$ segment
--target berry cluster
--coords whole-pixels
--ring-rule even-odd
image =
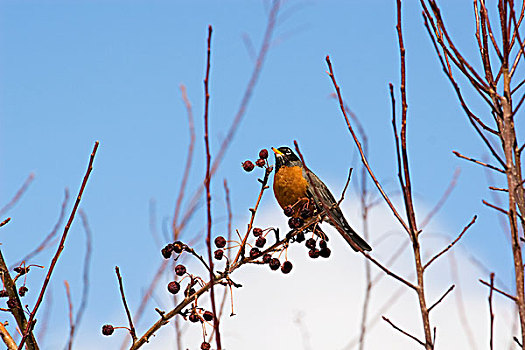
[[[305,245],[309,250],[309,256],[314,259],[318,258],[320,256],[327,259],[331,254],[331,250],[328,248],[326,240],[323,239],[325,235],[318,226],[318,220],[314,216],[318,214],[315,209],[310,208],[310,202],[306,199],[303,201],[299,201],[293,206],[289,205],[283,209],[284,213],[289,218],[288,225],[292,230],[292,234],[295,230],[295,242],[300,243],[306,240]],[[312,237],[307,240],[305,236],[305,232],[313,232]],[[319,248],[317,248],[317,239],[321,239],[319,243]],[[307,202],[304,205],[303,202]]]
[[[267,160],[268,156],[268,152],[266,149],[262,149],[259,153],[259,158],[255,161],[255,165],[261,168],[268,166]],[[247,160],[241,164],[243,168],[246,172],[252,172],[255,167],[253,162],[249,160]]]

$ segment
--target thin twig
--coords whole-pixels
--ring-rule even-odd
[[[373,181],[395,216],[408,233],[410,229],[402,218],[392,203],[390,199],[383,189],[381,185],[375,176],[370,167],[361,145],[351,125],[345,109],[340,90],[339,86],[337,84],[333,71],[331,62],[329,56],[326,56],[326,60],[329,70],[328,72],[327,72],[331,79],[337,94],[340,107],[346,122],[349,130],[360,153],[362,161]]]
[[[88,167],[83,179],[78,195],[63,233],[57,250],[52,260],[36,303],[27,322],[27,325],[24,330],[22,338],[20,342],[18,350],[22,349],[26,339],[30,332],[34,324],[34,318],[39,307],[43,300],[43,298],[56,264],[65,246],[65,241],[79,205],[90,174],[93,168],[93,162],[99,145],[99,141],[96,141],[90,157]]]
[[[349,172],[344,188],[343,188],[341,196],[338,202],[337,201],[337,206],[338,208],[344,199],[345,193],[350,182],[353,169],[354,168],[350,168],[349,171]]]
[[[465,156],[456,151],[453,151],[454,155],[455,155],[460,158],[467,160],[486,167],[493,170],[497,171],[501,173],[505,173],[506,172],[502,169],[496,167],[487,163],[482,162],[473,158]]]
[[[178,196],[176,201],[175,210],[172,222],[173,239],[176,240],[180,231],[180,229],[177,224],[179,215],[181,209],[187,182],[192,164],[193,158],[195,139],[195,131],[193,113],[191,104],[187,95],[186,88],[185,86],[181,84],[180,87],[181,92],[183,101],[187,111],[189,131],[190,135],[190,142],[188,146],[188,150],[187,155],[186,162]]]
[[[493,342],[494,322],[494,315],[493,311],[492,298],[494,287],[494,273],[490,273],[490,288],[488,300],[489,305],[490,323],[490,336],[489,345],[491,350],[493,349]]]
[[[412,339],[418,343],[423,346],[426,344],[414,336],[403,330],[397,326],[392,323],[389,319],[384,316],[382,316],[383,320],[384,320],[388,323],[395,329],[405,335]]]
[[[215,296],[214,282],[215,276],[213,271],[214,267],[211,246],[212,217],[211,212],[211,192],[210,188],[211,176],[211,157],[209,143],[209,124],[208,120],[209,110],[209,101],[210,97],[209,92],[209,80],[211,51],[211,45],[212,27],[211,24],[208,28],[207,51],[206,72],[204,82],[205,97],[204,118],[204,136],[206,156],[206,169],[205,184],[206,196],[207,218],[207,227],[206,244],[208,253],[209,269],[210,281],[211,285],[210,294],[213,316],[214,314],[213,322],[215,333],[216,346],[218,350],[222,349],[219,326],[221,322],[217,316],[217,312]]]
[[[70,287],[69,283],[65,279],[64,284],[66,292],[66,298],[68,306],[68,315],[70,327],[70,334],[74,333],[75,323],[74,325],[73,316],[73,305],[71,296]]]
[[[447,247],[437,254],[432,258],[423,266],[423,270],[424,270],[433,262],[439,257],[444,254],[454,246],[461,238],[464,234],[475,222],[477,218],[477,214],[476,216],[475,214],[473,218],[467,226],[465,226],[461,232],[455,240],[447,246]]]
[[[67,202],[69,201],[69,192],[67,187],[64,192],[64,199],[61,206],[59,217],[55,225],[48,235],[44,238],[38,246],[9,268],[11,269],[25,262],[27,263],[31,259],[43,251],[53,243],[55,239],[53,239],[58,232],[58,230],[62,224],[65,217],[66,211]]]
[[[428,309],[429,314],[430,312],[430,311],[442,301],[455,287],[455,285],[451,285],[447,291],[430,307]]]
[[[137,340],[137,338],[135,328],[133,324],[133,320],[130,313],[127,303],[124,290],[123,283],[119,268],[118,266],[115,266],[115,270],[117,277],[118,280],[121,297],[125,310],[128,320],[130,330],[129,331],[133,343],[134,345]]]
[[[87,306],[90,286],[90,281],[89,277],[91,257],[92,253],[92,235],[87,219],[85,212],[81,209],[79,209],[79,213],[84,229],[86,236],[86,248],[84,260],[82,282],[82,290],[81,301],[78,309],[75,315],[73,325],[70,329],[69,339],[68,342],[67,347],[69,350],[73,349],[73,343],[76,331],[79,327],[81,323],[85,310]]]
[[[495,291],[508,298],[515,302],[517,302],[517,298],[514,296],[499,289],[492,285],[492,288],[490,284],[490,283],[487,282],[483,280],[479,279],[479,282],[486,286],[490,287]]]
[[[0,209],[0,216],[2,216],[18,203],[18,202],[23,195],[27,190],[29,186],[32,182],[34,179],[35,175],[31,172],[20,188],[9,202]]]

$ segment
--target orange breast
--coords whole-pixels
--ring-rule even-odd
[[[300,199],[306,197],[307,181],[302,177],[302,168],[297,166],[295,167],[281,167],[278,172],[275,173],[273,187],[275,197],[280,206],[283,208],[289,205],[293,205]]]

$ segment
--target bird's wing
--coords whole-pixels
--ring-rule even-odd
[[[309,185],[307,189],[307,196],[313,200],[319,211],[323,211],[324,209],[322,202],[331,207],[330,212],[332,216],[328,216],[328,222],[333,226],[342,228],[345,232],[347,234],[342,236],[348,241],[351,240],[358,245],[365,251],[370,251],[371,247],[357,234],[347,222],[334,197],[326,185],[310,170],[310,178],[303,167],[303,176],[306,178]],[[351,244],[352,249],[356,250]]]

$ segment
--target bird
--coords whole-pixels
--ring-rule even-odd
[[[371,251],[372,249],[367,242],[356,233],[348,223],[337,203],[334,197],[328,188],[311,170],[308,175],[302,162],[297,156],[289,147],[284,146],[277,148],[272,147],[275,157],[275,169],[273,185],[274,196],[282,209],[290,211],[290,206],[293,210],[293,216],[297,217],[300,213],[301,208],[308,206],[312,203],[314,213],[321,214],[326,221],[336,228],[339,227],[343,230],[338,230],[343,237],[355,252],[359,250],[350,242],[354,243],[364,251]],[[324,212],[323,201],[328,208],[330,215],[326,214],[322,214]],[[321,230],[318,234],[324,239],[329,240]]]

